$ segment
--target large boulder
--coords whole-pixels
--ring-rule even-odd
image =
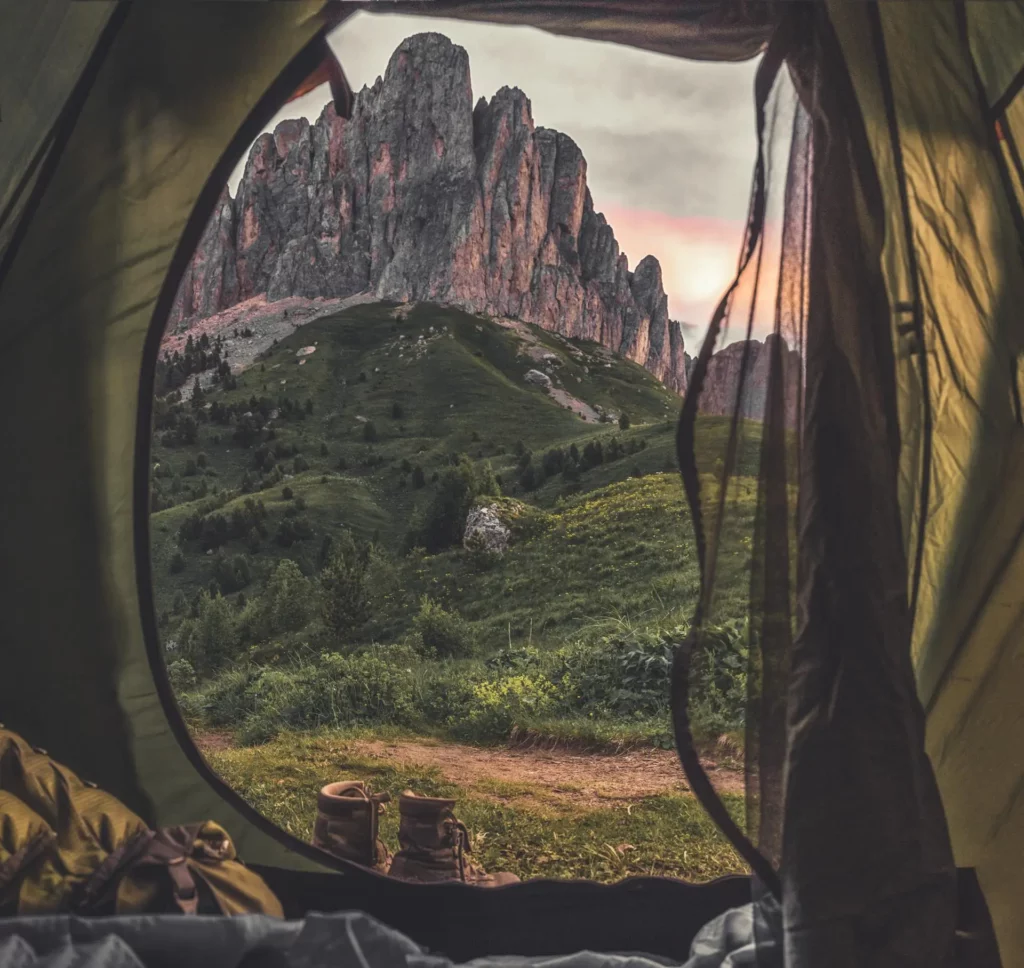
[[[468,550],[483,551],[493,554],[501,555],[507,550],[512,530],[502,520],[496,505],[481,505],[471,509],[467,518],[463,540],[464,547]]]
[[[550,389],[553,385],[551,378],[543,372],[535,369],[529,369],[524,377],[524,381],[545,389]]]

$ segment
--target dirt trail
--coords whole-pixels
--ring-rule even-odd
[[[541,799],[553,806],[597,807],[640,800],[649,795],[689,791],[675,752],[652,749],[635,750],[618,754],[583,753],[562,748],[549,749],[484,748],[413,738],[397,740],[337,740],[338,751],[350,755],[368,757],[398,765],[436,768],[450,782],[502,798],[524,796]],[[743,772],[704,763],[716,789],[726,794],[743,792]],[[221,751],[231,747],[231,737],[223,734],[207,734],[194,737],[201,750]]]

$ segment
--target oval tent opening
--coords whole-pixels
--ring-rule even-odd
[[[676,459],[677,417],[708,317],[731,280],[746,221],[747,189],[755,151],[750,95],[756,63],[699,63],[517,27],[358,13],[328,36],[355,92],[348,118],[340,115],[325,82],[280,108],[228,177],[180,281],[160,344],[155,373],[149,516],[154,603],[166,672],[190,734],[209,766],[250,806],[300,840],[391,877],[482,884],[556,878],[610,883],[651,875],[701,883],[747,870],[691,793],[673,748],[668,679],[673,652],[687,636],[699,593],[698,563]],[[691,723],[716,787],[733,815],[744,814],[750,552],[757,493],[752,477],[765,404],[748,390],[743,453],[710,643],[695,666]],[[698,423],[698,463],[706,474],[722,464],[740,372],[752,373],[769,330],[770,310],[749,334],[739,326],[715,356]],[[447,854],[429,862],[430,839],[440,828]]]

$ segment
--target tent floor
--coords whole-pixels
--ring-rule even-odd
[[[751,902],[751,882],[747,876],[732,876],[697,885],[666,878],[637,878],[609,886],[585,881],[537,880],[495,889],[474,888],[458,883],[425,886],[405,883],[373,875],[352,877],[339,874],[298,872],[252,865],[282,901],[287,918],[301,918],[310,912],[363,911],[429,949],[458,962],[493,954],[556,955],[585,950],[601,952],[641,952],[686,961],[693,937],[704,924],[727,909]]]

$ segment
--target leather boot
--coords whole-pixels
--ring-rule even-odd
[[[454,816],[455,801],[450,799],[423,797],[406,790],[399,799],[400,822],[399,835],[400,849],[391,864],[389,875],[399,879],[427,883],[456,880],[484,887],[498,886],[518,882],[520,878],[510,873],[488,874],[470,858],[470,838],[465,825]]]
[[[390,853],[379,837],[379,817],[390,798],[390,794],[370,794],[362,781],[341,781],[325,785],[318,795],[316,819],[312,843],[335,856],[361,865],[386,872],[391,859]]]

